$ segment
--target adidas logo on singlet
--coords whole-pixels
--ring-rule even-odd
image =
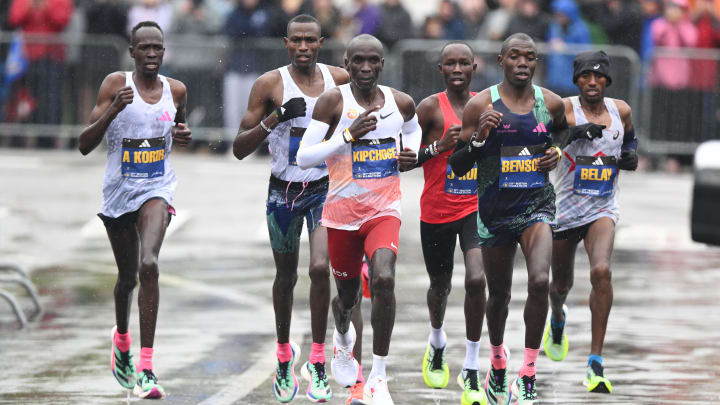
[[[599,156],[593,163],[593,165],[604,165],[604,164],[601,158]]]
[[[548,132],[543,122],[540,122],[532,132],[536,133],[543,132]]]
[[[148,140],[146,138],[139,146],[139,148],[150,148],[151,146]]]
[[[527,148],[523,148],[518,155],[519,156],[530,156],[531,154]]]

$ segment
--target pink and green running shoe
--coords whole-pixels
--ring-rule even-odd
[[[118,383],[123,387],[127,389],[133,389],[137,380],[137,372],[129,350],[125,352],[121,351],[115,344],[115,334],[118,326],[112,328],[111,339],[111,370]]]

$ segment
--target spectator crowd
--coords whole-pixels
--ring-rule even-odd
[[[233,44],[249,38],[284,36],[287,20],[301,13],[311,14],[320,20],[325,38],[346,41],[360,33],[375,34],[391,51],[400,40],[412,38],[456,40],[502,40],[512,33],[525,32],[537,41],[548,43],[551,50],[561,51],[569,44],[603,44],[624,45],[633,49],[644,63],[649,85],[654,89],[652,109],[668,110],[676,99],[687,100],[688,107],[703,113],[704,119],[698,120],[691,115],[668,122],[679,128],[695,128],[699,131],[715,131],[718,116],[717,97],[718,68],[716,60],[679,58],[672,55],[651,58],[653,47],[717,49],[720,45],[720,0],[437,0],[435,11],[416,22],[408,11],[414,2],[406,0],[133,0],[0,0],[0,27],[9,37],[13,31],[34,34],[53,34],[66,32],[128,39],[131,27],[142,20],[155,20],[167,34],[223,35]],[[0,122],[26,122],[41,124],[85,122],[97,87],[104,76],[119,67],[119,57],[106,57],[101,46],[82,48],[79,60],[100,60],[85,71],[83,80],[73,80],[79,112],[71,117],[61,109],[68,70],[63,68],[68,49],[53,39],[23,43],[17,35],[10,41],[0,41]],[[239,50],[232,53],[224,66],[221,97],[225,111],[223,120],[227,128],[236,128],[241,111],[245,109],[250,86],[259,73],[261,55]],[[572,81],[572,55],[551,52],[547,58],[545,84],[563,97],[577,92]],[[655,122],[653,130],[665,128],[669,123]]]

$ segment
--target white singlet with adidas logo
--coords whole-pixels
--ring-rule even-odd
[[[131,87],[134,93],[133,102],[117,115],[106,131],[106,138],[108,147],[103,189],[103,200],[101,214],[114,218],[126,213],[138,210],[148,199],[159,197],[165,199],[170,205],[177,182],[175,174],[170,163],[170,153],[172,145],[171,130],[174,124],[176,108],[166,76],[158,75],[163,87],[161,99],[156,104],[148,104],[141,97],[132,78],[133,72],[125,72],[126,81],[125,85]]]
[[[600,197],[575,193],[574,186],[576,161],[578,156],[588,156],[592,157],[611,156],[619,159],[624,136],[624,129],[618,108],[613,99],[605,97],[604,102],[611,119],[611,126],[603,130],[603,136],[592,141],[586,140],[576,140],[569,144],[563,151],[564,158],[560,161],[557,168],[551,172],[551,180],[554,186],[556,195],[556,219],[552,226],[555,231],[563,231],[579,227],[592,222],[602,217],[610,217],[616,224],[619,219],[619,210],[616,197],[618,186],[618,175],[615,176],[612,192],[608,195]],[[584,114],[578,96],[570,97],[573,107],[576,125],[581,125],[589,122]],[[596,159],[593,164],[603,164]]]
[[[327,168],[323,165],[307,169],[299,168],[295,162],[299,143],[305,130],[310,123],[315,105],[318,97],[310,97],[304,94],[291,77],[287,65],[279,68],[283,84],[283,104],[292,98],[301,97],[305,99],[306,105],[306,116],[298,117],[279,124],[272,130],[268,137],[271,160],[271,173],[279,179],[292,182],[309,182],[327,176]],[[323,92],[336,86],[334,80],[327,66],[318,62],[316,66],[320,69],[324,82]]]

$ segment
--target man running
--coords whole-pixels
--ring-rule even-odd
[[[352,353],[356,332],[351,321],[351,314],[361,298],[361,271],[363,254],[370,258],[370,285],[372,297],[373,365],[364,390],[364,399],[376,405],[393,404],[388,388],[385,368],[395,316],[394,271],[399,239],[401,193],[398,171],[410,170],[416,163],[421,136],[413,101],[408,95],[377,83],[384,64],[382,44],[375,37],[364,34],[351,39],[347,49],[345,63],[350,76],[350,83],[328,91],[320,97],[298,154],[298,164],[302,167],[311,167],[326,161],[329,170],[330,186],[321,221],[328,229],[328,245],[330,261],[338,292],[333,301],[333,313],[335,318],[333,375],[341,386],[355,385],[359,366]]]
[[[456,241],[459,236],[466,266],[465,283],[466,355],[458,381],[463,390],[462,405],[486,404],[486,395],[481,388],[478,356],[485,306],[485,281],[477,225],[477,192],[476,167],[463,177],[454,174],[448,163],[461,129],[463,108],[473,95],[469,90],[472,75],[476,68],[473,51],[465,42],[450,42],[441,51],[439,69],[445,81],[446,91],[429,96],[420,103],[417,109],[418,119],[423,132],[422,146],[419,153],[418,164],[423,166],[425,183],[420,202],[421,208],[420,233],[424,259],[430,280],[427,299],[430,321],[429,341],[422,364],[424,382],[431,388],[445,388],[449,381],[450,373],[445,358],[447,339],[443,324],[447,300],[451,287]]]
[[[304,169],[297,166],[296,157],[299,146],[318,97],[325,91],[349,80],[346,70],[317,63],[317,56],[323,42],[320,25],[313,16],[299,15],[290,20],[284,40],[290,59],[290,64],[263,74],[255,82],[250,93],[248,110],[243,117],[239,131],[233,143],[233,153],[240,160],[250,154],[268,137],[271,156],[271,172],[267,203],[267,222],[276,270],[273,293],[277,340],[277,369],[273,384],[273,393],[279,402],[290,402],[295,396],[299,387],[293,368],[300,354],[298,346],[289,340],[294,288],[297,280],[297,269],[299,257],[299,244],[304,218],[307,222],[310,244],[309,276],[311,281],[309,294],[313,343],[309,359],[301,368],[301,373],[309,382],[306,395],[312,402],[325,402],[333,396],[326,376],[324,346],[330,297],[330,288],[326,229],[319,223],[328,188],[327,167],[322,163]]]
[[[524,308],[525,332],[524,360],[513,389],[520,405],[537,404],[535,368],[548,306],[548,283],[552,244],[551,224],[555,210],[555,195],[547,173],[557,165],[560,155],[559,132],[566,128],[563,101],[551,91],[531,84],[537,62],[537,51],[533,40],[524,33],[510,35],[504,42],[498,60],[503,72],[503,82],[479,93],[469,101],[464,110],[462,132],[450,163],[456,176],[463,176],[477,163],[478,189],[478,228],[489,293],[486,310],[491,349],[491,366],[486,379],[486,391],[490,404],[507,404],[511,396],[507,367],[507,354],[503,339],[511,292],[514,256],[519,243],[526,260],[528,279],[528,296]]]
[[[169,157],[173,143],[186,147],[191,140],[191,132],[185,124],[187,99],[186,87],[182,82],[157,74],[163,62],[164,48],[163,32],[156,22],[145,21],[137,24],[131,31],[130,55],[135,63],[135,72],[115,72],[107,76],[101,84],[96,104],[91,112],[90,125],[79,135],[79,150],[85,156],[98,146],[107,132],[107,161],[103,189],[103,202],[100,217],[105,225],[118,268],[118,276],[114,291],[116,325],[112,333],[111,369],[118,382],[142,398],[157,399],[165,397],[165,391],[158,383],[152,364],[155,331],[159,304],[158,269],[158,255],[174,208],[170,205],[177,182]],[[139,278],[140,282],[138,297],[141,348],[138,374],[130,352],[131,341],[128,324],[133,291]]]
[[[554,361],[562,361],[568,353],[568,340],[564,330],[567,317],[566,299],[573,284],[575,255],[578,243],[583,240],[590,264],[590,278],[592,286],[589,302],[592,318],[592,340],[584,384],[590,392],[611,393],[612,385],[604,375],[602,349],[613,298],[610,264],[614,241],[615,225],[619,219],[619,210],[616,198],[618,175],[618,169],[634,171],[637,167],[637,140],[634,133],[631,108],[625,101],[604,97],[606,88],[611,82],[609,57],[602,51],[592,51],[579,54],[575,57],[573,79],[580,91],[580,95],[564,99],[566,120],[571,127],[571,142],[564,150],[565,158],[551,177],[557,193],[557,210],[553,236],[552,279],[550,286],[550,302],[552,314],[544,333],[543,344],[546,355]]]

